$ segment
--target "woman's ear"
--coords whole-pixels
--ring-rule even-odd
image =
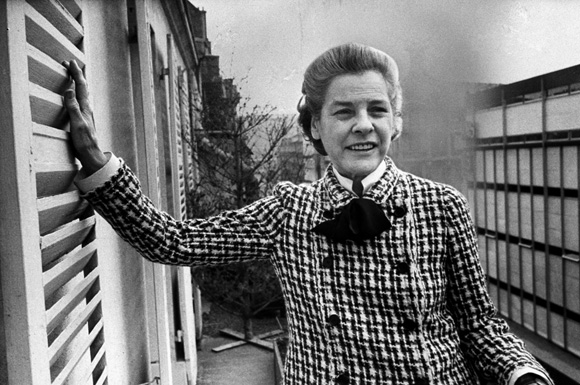
[[[403,123],[401,114],[400,112],[396,114],[395,115],[395,116],[393,124],[393,132],[391,136],[391,141],[395,141],[396,140],[400,137],[402,133]]]
[[[316,140],[320,140],[321,139],[319,129],[319,120],[314,117],[312,117],[311,122],[311,134],[312,138]]]
[[[391,141],[395,141],[396,140],[400,137],[402,130],[396,130],[392,133],[391,137]]]

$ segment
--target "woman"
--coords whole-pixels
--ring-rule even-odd
[[[363,45],[347,44],[326,51],[309,66],[305,74],[299,122],[319,153],[328,154],[332,163],[323,179],[305,187],[282,182],[270,196],[239,210],[227,212],[205,220],[176,221],[156,209],[142,193],[135,175],[118,158],[101,152],[96,141],[85,81],[76,63],[65,64],[76,83],[76,91],[66,91],[65,102],[71,118],[71,132],[75,148],[84,167],[77,184],[91,204],[129,242],[147,258],[156,262],[184,265],[236,262],[253,259],[271,259],[281,283],[286,303],[291,340],[285,367],[285,384],[479,384],[478,376],[503,384],[552,384],[547,374],[499,318],[487,294],[477,254],[475,235],[465,199],[454,189],[400,171],[386,155],[391,142],[400,135],[402,97],[396,62],[385,53]]]

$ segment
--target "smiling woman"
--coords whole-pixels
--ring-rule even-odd
[[[306,69],[299,123],[318,151],[329,156],[332,162],[324,177],[308,186],[280,183],[270,195],[248,206],[205,219],[178,221],[156,208],[143,194],[136,176],[125,163],[112,155],[104,156],[95,141],[86,82],[74,62],[68,67],[79,92],[68,91],[65,101],[71,117],[71,130],[74,145],[90,175],[78,182],[86,198],[111,225],[147,259],[160,263],[190,266],[270,259],[283,289],[290,334],[283,384],[422,384],[477,385],[481,377],[501,385],[553,384],[546,372],[498,316],[487,292],[477,252],[475,233],[465,198],[456,189],[400,171],[386,155],[390,143],[400,135],[402,98],[396,63],[385,53],[363,45],[347,44],[325,52]],[[94,166],[103,162],[104,166],[96,171]]]

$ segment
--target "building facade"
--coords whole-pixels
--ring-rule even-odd
[[[190,270],[183,268],[155,265],[145,260],[120,239],[106,223],[98,218],[78,193],[72,182],[80,166],[71,149],[67,118],[61,96],[70,81],[61,61],[75,59],[84,70],[90,86],[95,120],[101,147],[118,155],[137,173],[146,193],[157,205],[177,218],[186,218],[186,195],[195,183],[192,140],[194,127],[199,127],[199,113],[202,89],[200,61],[209,45],[205,36],[205,13],[193,7],[187,0],[126,0],[118,1],[56,0],[0,1],[0,118],[2,125],[0,187],[0,384],[194,384],[196,380],[196,337],[201,336],[201,315],[194,307]]]
[[[495,86],[471,95],[473,108],[470,118],[475,129],[475,147],[472,178],[469,194],[478,233],[482,263],[487,275],[489,291],[501,314],[509,320],[513,328],[526,342],[533,353],[563,379],[560,383],[577,384],[580,378],[580,258],[579,250],[580,126],[580,65],[511,84]]]

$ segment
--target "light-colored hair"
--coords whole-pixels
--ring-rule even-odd
[[[319,119],[328,88],[335,77],[347,74],[360,74],[367,71],[375,71],[381,74],[386,82],[391,106],[394,116],[394,125],[395,133],[391,140],[398,139],[402,130],[402,91],[399,81],[399,69],[393,58],[378,49],[357,43],[348,43],[329,49],[315,59],[308,67],[305,72],[302,88],[302,97],[298,105],[299,116],[298,120],[304,134],[312,143],[315,149],[323,155],[328,155],[321,141],[313,138],[311,131],[312,118]]]

